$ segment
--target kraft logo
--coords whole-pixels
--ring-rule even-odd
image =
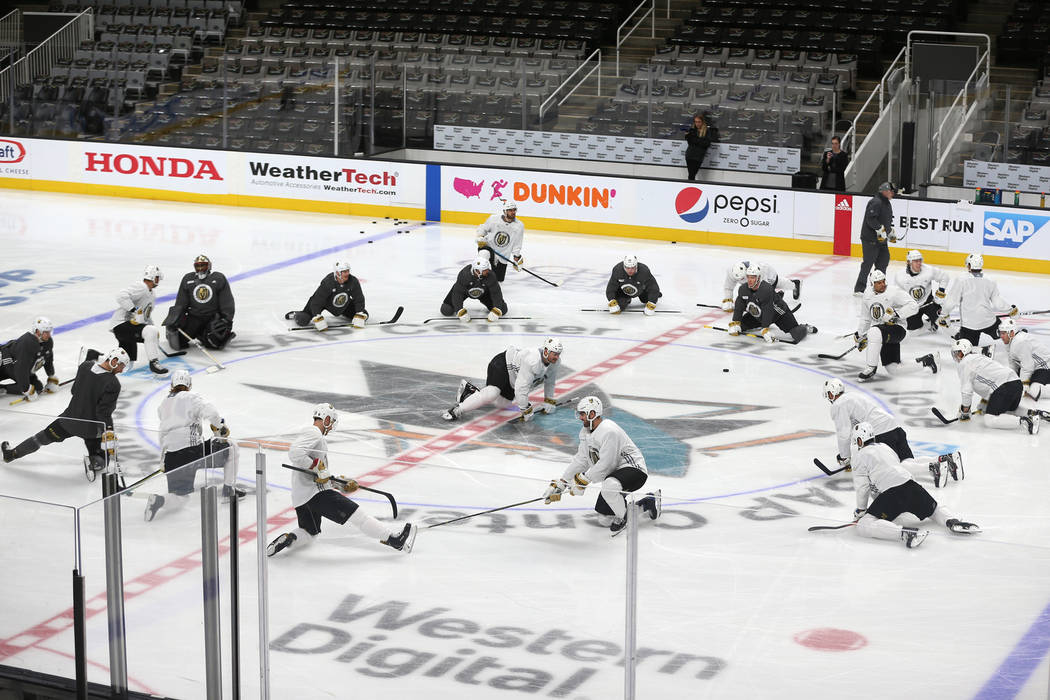
[[[709,210],[709,201],[707,195],[698,187],[687,187],[680,191],[676,197],[675,204],[676,212],[682,220],[688,223],[697,223],[705,218]]]
[[[0,139],[0,163],[17,163],[22,161],[26,155],[26,151],[23,145],[16,141],[5,139]]]
[[[997,212],[993,214],[986,213],[984,221],[984,243],[989,246],[1017,248],[1043,228],[1050,220],[1050,216],[1043,216]]]

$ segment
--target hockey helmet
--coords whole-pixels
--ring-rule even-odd
[[[835,399],[844,392],[844,384],[839,378],[829,378],[824,383],[824,395],[830,402],[834,402]]]
[[[337,276],[341,273],[344,272],[350,273],[351,269],[349,263],[342,261],[336,261],[333,265],[333,274]]]
[[[868,276],[868,281],[870,285],[874,286],[875,283],[881,282],[885,282],[887,278],[884,272],[876,268],[877,269],[872,269]]]
[[[972,271],[979,271],[983,270],[983,255],[976,253],[972,253],[967,256],[965,262],[967,268]]]
[[[516,202],[509,200],[504,200],[502,205],[501,212],[513,211],[517,212],[518,206]]]
[[[326,434],[336,427],[338,420],[338,413],[332,404],[328,403],[320,403],[315,406],[313,412],[313,418],[322,420],[327,426]]]
[[[576,412],[580,414],[588,415],[593,411],[597,417],[602,416],[603,410],[603,405],[601,400],[595,396],[586,396],[577,403]]]
[[[853,427],[853,440],[858,443],[863,445],[871,441],[875,438],[874,430],[869,422],[863,421]]]
[[[757,263],[750,263],[747,267],[745,272],[746,276],[758,276],[760,279],[762,274],[761,266]]]
[[[953,358],[958,362],[964,357],[972,352],[973,346],[971,342],[963,337],[954,341],[951,351]]]
[[[184,369],[179,369],[172,372],[170,383],[171,388],[174,389],[177,387],[185,387],[188,391],[192,386],[192,380],[190,372]]]
[[[491,265],[487,256],[479,255],[471,264],[472,271],[474,275],[480,277],[484,271],[491,269]]]
[[[637,256],[633,255],[628,255],[623,258],[623,263],[625,270],[628,269],[637,268],[638,264]]]
[[[123,348],[118,347],[111,350],[98,359],[99,364],[112,364],[113,360],[118,364],[123,365],[122,370],[130,365],[131,361],[127,353]]]
[[[548,337],[544,342],[542,349],[546,353],[551,353],[559,355],[563,352],[563,345],[561,341],[553,337]]]
[[[42,316],[38,316],[33,321],[30,328],[30,332],[37,334],[41,334],[48,333],[53,331],[53,323],[47,318]]]
[[[143,275],[143,280],[153,281],[156,286],[163,280],[163,274],[160,268],[156,265],[147,265],[144,270]]]
[[[917,260],[922,261],[923,259],[922,253],[918,250],[909,250],[905,259],[909,262],[915,261]]]
[[[746,260],[742,262],[739,262],[734,265],[731,271],[731,277],[738,282],[742,282],[745,278],[747,269],[749,264]]]
[[[1011,334],[1011,340],[1013,336],[1019,329],[1013,318],[1004,318],[999,321],[998,332],[1000,336],[1007,334]],[[1008,342],[1004,337],[1003,342]]]
[[[194,260],[194,269],[199,278],[202,279],[211,272],[211,261],[206,255],[200,254]]]

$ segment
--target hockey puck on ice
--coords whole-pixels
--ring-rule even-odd
[[[723,367],[722,372],[727,373],[730,371],[728,368],[724,368]]]
[[[374,242],[371,240],[366,241],[370,244]]]

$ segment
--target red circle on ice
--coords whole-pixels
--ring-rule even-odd
[[[809,648],[824,651],[852,651],[862,648],[867,645],[867,639],[854,631],[832,628],[818,628],[797,633],[794,637],[794,641]]]

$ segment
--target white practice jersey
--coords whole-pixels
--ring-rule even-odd
[[[977,330],[987,328],[996,322],[996,315],[1008,311],[1011,307],[1001,297],[996,283],[989,279],[972,273],[957,278],[949,290],[943,306],[942,314],[957,307],[962,327]]]
[[[488,246],[509,260],[513,260],[515,256],[520,256],[523,243],[524,231],[523,223],[516,218],[511,223],[504,220],[502,214],[493,214],[476,230],[477,238],[485,240]],[[493,259],[492,263],[499,262]]]
[[[909,295],[899,288],[887,285],[886,290],[882,293],[876,293],[870,284],[861,301],[860,314],[857,334],[864,335],[872,325],[878,325],[886,322],[886,310],[892,308],[900,319],[906,319],[918,312],[918,305]]]
[[[992,393],[1002,385],[1018,379],[1017,375],[1007,367],[988,357],[976,352],[965,356],[957,363],[961,386],[961,404],[968,407],[971,403],[975,392],[986,401]]]
[[[1026,382],[1030,381],[1033,372],[1040,369],[1050,369],[1050,350],[1028,333],[1017,332],[1007,347],[1010,369],[1019,375],[1020,379]]]
[[[110,318],[109,326],[111,330],[117,326],[129,320],[132,316],[135,309],[140,309],[144,311],[147,324],[152,322],[151,316],[155,301],[155,292],[147,286],[144,281],[137,281],[119,292],[116,297],[117,308]]]
[[[759,265],[762,272],[762,280],[767,282],[776,289],[787,291],[789,287],[788,280],[784,279],[780,279],[776,269],[766,263],[754,262]],[[735,299],[737,287],[745,282],[746,280],[738,282],[733,275],[735,265],[728,267],[724,282],[724,299]],[[749,261],[742,261],[745,266],[750,265]]]
[[[851,460],[853,482],[856,493],[857,508],[866,509],[869,504],[869,497],[872,501],[880,494],[912,479],[911,475],[901,464],[895,452],[887,445],[880,443],[869,443],[855,452]]]
[[[317,470],[321,468],[321,464],[327,464],[327,444],[320,428],[312,424],[301,430],[289,448],[289,460],[292,465],[302,468]],[[324,484],[316,483],[313,476],[299,472],[292,472],[292,503],[294,508],[304,505],[318,492],[330,488],[334,488],[333,482],[329,481]]]
[[[542,383],[544,387],[544,398],[553,398],[556,379],[556,364],[546,365],[543,360],[541,350],[535,347],[520,349],[515,346],[510,346],[505,353],[510,385],[514,387],[514,402],[523,411],[529,404],[529,394]]]
[[[896,285],[910,296],[917,304],[922,305],[930,296],[935,286],[940,289],[947,290],[951,279],[946,272],[931,265],[923,264],[918,274],[913,274],[910,269],[910,265],[906,263],[905,268],[897,273],[894,280]]]
[[[194,446],[201,445],[204,441],[203,435],[204,425],[218,427],[222,421],[217,410],[200,395],[190,391],[180,391],[167,395],[158,408],[158,415],[160,422],[160,443],[163,452],[171,452]]]
[[[576,474],[583,473],[590,483],[599,483],[616,470],[625,467],[634,467],[648,474],[643,455],[635,444],[620,426],[610,419],[604,418],[593,432],[584,427],[580,431],[579,437],[580,443],[577,451],[563,475],[564,480],[571,482]]]
[[[869,422],[877,436],[893,430],[901,426],[896,420],[868,397],[858,393],[844,392],[830,406],[830,413],[836,429],[839,456],[844,458],[850,454],[851,434],[854,426],[861,422]]]

